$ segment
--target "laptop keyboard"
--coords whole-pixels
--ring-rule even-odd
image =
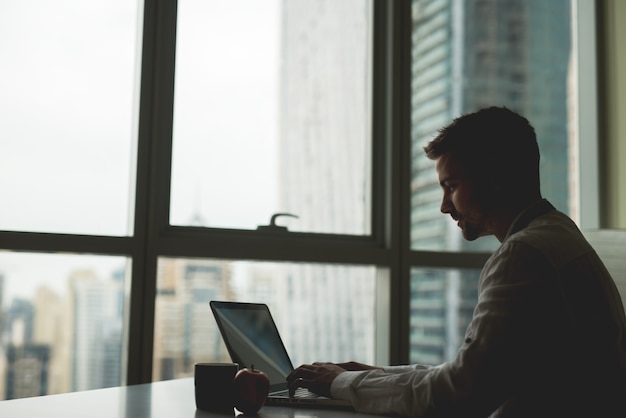
[[[314,393],[305,388],[298,388],[295,392],[294,397],[303,398],[317,398],[321,396],[319,395]],[[274,396],[283,396],[288,397],[289,395],[289,390],[287,389],[288,390],[279,391],[271,394]]]

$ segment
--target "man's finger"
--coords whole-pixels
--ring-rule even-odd
[[[290,382],[296,379],[304,377],[310,377],[313,366],[309,365],[302,365],[296,369],[289,374],[286,379],[289,383]]]
[[[310,387],[310,381],[306,380],[302,378],[296,378],[289,382],[288,386],[289,392],[289,397],[293,397],[297,389],[301,387],[306,388]]]

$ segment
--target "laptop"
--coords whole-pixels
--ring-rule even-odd
[[[319,396],[305,389],[299,389],[293,397],[289,396],[286,378],[294,369],[293,365],[287,352],[271,314],[266,304],[231,302],[211,301],[210,306],[232,361],[239,364],[240,368],[254,368],[263,371],[270,379],[270,389],[266,405],[321,407],[340,409],[352,409],[350,402]]]

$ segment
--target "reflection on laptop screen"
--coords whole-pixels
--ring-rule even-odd
[[[240,368],[254,366],[255,369],[261,370],[267,374],[272,386],[279,384],[284,385],[286,376],[294,369],[289,358],[267,306],[263,304],[246,304],[214,302],[210,304],[221,331],[232,360],[240,365]]]

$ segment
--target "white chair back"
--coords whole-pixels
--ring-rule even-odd
[[[609,271],[615,282],[620,293],[623,303],[626,308],[626,230],[618,229],[600,229],[583,231],[586,238],[594,248]]]

